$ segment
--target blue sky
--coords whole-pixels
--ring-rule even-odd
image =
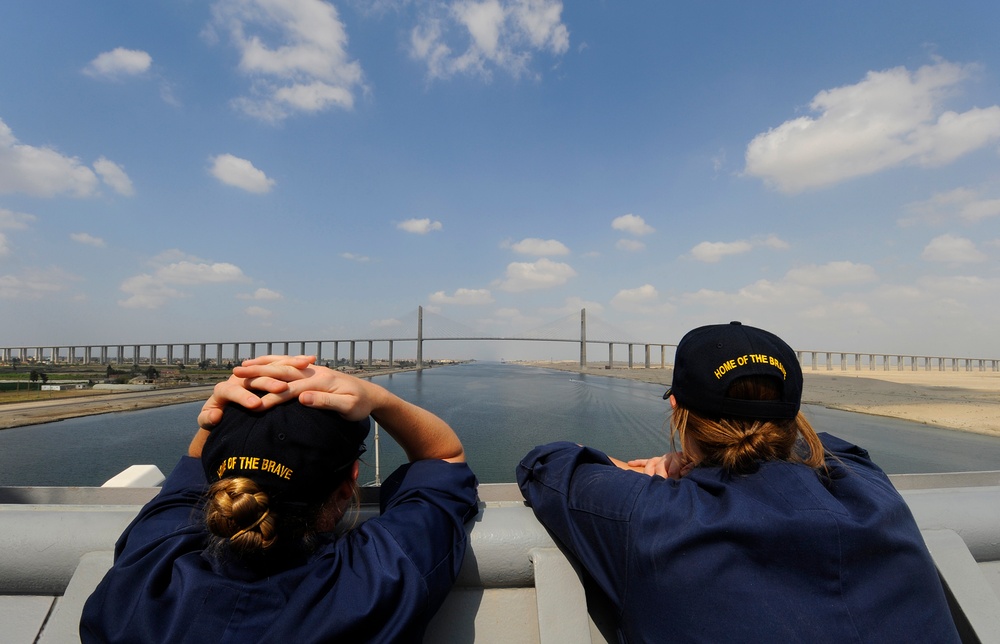
[[[414,328],[417,307],[485,334],[518,335],[587,308],[588,316],[634,340],[670,343],[694,326],[737,319],[773,330],[799,349],[997,357],[1000,322],[1000,47],[995,46],[1000,7],[996,2],[664,2],[451,1],[173,0],[83,2],[3,2],[0,12],[0,346],[387,337]]]

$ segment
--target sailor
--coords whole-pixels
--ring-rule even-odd
[[[590,448],[564,442],[536,447],[517,466],[517,481],[527,502],[565,550],[581,564],[594,606],[607,606],[621,642],[959,642],[938,574],[907,505],[865,450],[826,434],[817,434],[800,411],[803,378],[797,356],[783,340],[766,331],[735,322],[693,329],[677,345],[671,388],[663,395],[670,402],[670,453],[624,462]]]
[[[217,387],[199,417],[201,428],[157,495],[126,529],[116,545],[114,564],[85,605],[80,632],[83,642],[418,642],[455,581],[467,547],[465,524],[477,513],[477,484],[457,435],[443,420],[370,382],[312,364],[313,357],[266,357],[248,361]],[[410,462],[397,469],[381,486],[380,515],[345,531],[357,493],[359,462],[369,430],[369,415],[402,446]]]

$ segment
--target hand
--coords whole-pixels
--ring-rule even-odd
[[[261,399],[263,409],[296,397],[303,405],[336,411],[349,420],[356,421],[367,417],[386,397],[386,390],[372,383],[322,366],[286,360],[271,361],[262,359],[247,362],[234,370],[234,376],[242,377],[255,388],[264,385],[272,387]]]
[[[241,366],[235,368],[232,376],[227,380],[216,385],[212,396],[207,400],[198,416],[198,424],[200,428],[210,430],[220,422],[225,404],[236,403],[248,409],[266,409],[294,398],[295,394],[289,393],[289,380],[304,378],[303,370],[309,367],[315,360],[315,356],[287,356],[269,355],[242,362]],[[262,397],[258,396],[259,391],[268,392]]]
[[[656,475],[666,478],[680,479],[691,471],[695,465],[683,452],[670,452],[663,455],[644,459],[629,460],[627,464],[631,468],[651,476]]]

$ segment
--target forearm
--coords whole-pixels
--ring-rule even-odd
[[[464,449],[458,437],[449,425],[435,414],[406,401],[383,389],[379,398],[379,403],[372,411],[371,416],[402,447],[410,461],[429,459],[439,459],[451,462],[465,462]]]
[[[201,458],[202,450],[206,441],[210,434],[210,432],[204,429],[199,429],[190,442],[187,455],[196,458]]]

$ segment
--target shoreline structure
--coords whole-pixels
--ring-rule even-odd
[[[943,428],[1000,437],[1000,372],[974,371],[945,372],[881,371],[850,372],[810,370],[804,371],[803,403],[847,411],[908,420]],[[213,384],[196,387],[60,398],[48,401],[0,404],[0,430],[46,423],[75,417],[135,410],[205,400],[211,395]],[[672,380],[672,368],[616,367],[609,369],[595,363],[582,373],[593,376],[631,379],[667,387]],[[513,366],[537,367],[580,373],[578,362],[568,361],[520,361],[507,363]],[[411,368],[377,373],[364,373],[362,378],[404,372]]]

